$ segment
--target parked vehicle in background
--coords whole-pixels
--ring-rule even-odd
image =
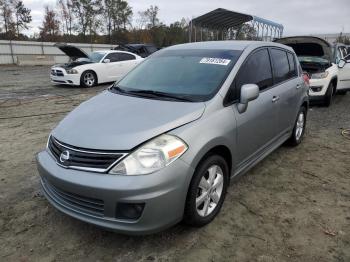
[[[74,46],[65,44],[56,44],[57,47],[68,56],[70,57],[71,62],[63,64],[54,65],[51,69],[50,76],[52,83],[59,84],[64,84],[87,87],[91,87],[97,84],[116,81],[123,77],[127,73],[144,59],[133,53],[122,51],[107,50],[95,51],[89,54],[89,55],[82,50]]]
[[[296,55],[290,47],[274,43],[253,41],[215,41],[191,43],[169,47],[155,53],[109,89],[82,104],[62,120],[49,136],[47,148],[36,156],[45,197],[59,210],[81,220],[120,232],[139,234],[157,232],[182,220],[193,226],[202,226],[212,221],[219,212],[224,201],[230,179],[243,174],[286,141],[293,146],[300,144],[304,136],[308,105],[308,88],[304,81]]]
[[[159,50],[155,45],[151,44],[119,44],[118,46],[113,49],[115,50],[119,50],[128,51],[136,54],[144,58]]]
[[[309,36],[296,36],[294,37],[288,37],[275,40],[275,42],[287,45],[293,48],[297,55],[303,70],[309,74],[310,78],[310,100],[323,103],[326,107],[330,105],[333,97],[335,93],[344,94],[350,89],[350,64],[339,65],[339,62],[346,58],[347,52],[345,45],[338,44],[333,46],[326,41],[320,38]]]

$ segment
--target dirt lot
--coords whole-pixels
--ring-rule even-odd
[[[179,225],[156,235],[133,237],[108,232],[66,216],[50,206],[40,192],[39,179],[35,162],[35,153],[43,149],[49,132],[68,111],[106,87],[101,86],[90,89],[71,88],[51,85],[48,80],[48,67],[0,67],[0,261],[221,261],[350,261],[350,141],[341,135],[341,128],[350,128],[350,95],[335,97],[335,102],[330,108],[314,107],[309,112],[306,138],[298,148],[281,147],[252,170],[231,185],[221,213],[210,225],[200,229],[194,229]]]

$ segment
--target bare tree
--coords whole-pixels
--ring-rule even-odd
[[[72,35],[73,26],[74,22],[74,17],[72,11],[72,1],[70,0],[59,0],[57,4],[60,15],[60,19],[61,18],[63,22],[62,24],[63,32],[70,36]]]
[[[148,28],[152,28],[158,25],[159,25],[159,21],[158,14],[159,10],[158,6],[155,6],[151,5],[146,11],[142,12],[139,13],[143,20],[146,21],[147,25]]]
[[[40,27],[40,36],[42,40],[51,41],[55,41],[59,33],[59,29],[60,23],[58,19],[58,16],[54,9],[49,7],[50,6],[45,6],[45,14],[43,22],[42,27]]]

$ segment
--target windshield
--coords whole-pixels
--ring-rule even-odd
[[[89,55],[89,58],[92,62],[96,63],[100,62],[103,57],[104,57],[105,53],[103,52],[93,52]]]
[[[320,57],[308,56],[298,56],[298,58],[299,62],[304,63],[310,62],[311,63],[321,63],[328,64],[329,62],[328,60]]]
[[[177,98],[186,99],[189,101],[206,101],[214,96],[238,59],[242,51],[228,50],[165,50],[155,54],[142,63],[127,75],[119,82],[115,84],[114,90],[135,95],[145,96],[151,94],[153,98],[158,96],[167,99],[171,98],[175,99]]]

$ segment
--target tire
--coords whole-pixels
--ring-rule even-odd
[[[224,201],[229,181],[229,169],[227,163],[224,158],[218,155],[208,155],[198,166],[194,174],[188,190],[183,221],[187,224],[196,227],[201,227],[211,222],[216,217],[220,210]]]
[[[80,81],[81,86],[86,87],[84,88],[89,88],[95,86],[97,83],[97,77],[94,71],[89,70],[84,72],[83,72],[81,76]]]
[[[305,106],[301,107],[298,113],[292,133],[292,134],[288,141],[287,142],[288,145],[293,146],[298,146],[302,141],[305,131],[306,123],[307,111],[305,107],[303,107]]]
[[[340,90],[342,91],[337,91],[337,94],[342,95],[346,95],[347,91]]]
[[[334,95],[335,87],[334,89],[334,84],[332,83],[330,83],[327,89],[325,96],[324,104],[327,108],[328,107],[331,105],[333,96]]]

